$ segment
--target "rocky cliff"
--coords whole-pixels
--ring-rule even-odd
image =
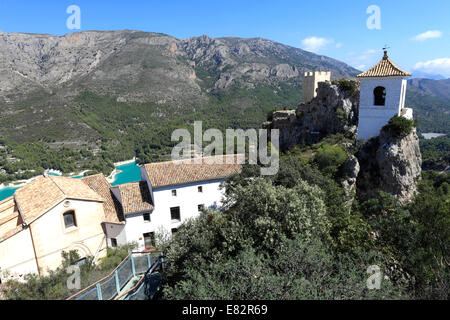
[[[343,174],[341,183],[350,198],[355,190],[358,198],[364,200],[375,196],[381,191],[394,195],[402,204],[411,200],[417,191],[416,182],[421,176],[422,159],[419,146],[419,140],[415,128],[408,135],[399,137],[387,130],[382,130],[380,136],[364,143],[355,156],[350,154],[342,169]],[[359,90],[356,82],[347,80],[328,82],[320,82],[316,97],[310,103],[302,104],[295,110],[287,110],[274,112],[272,121],[264,123],[264,127],[280,130],[280,147],[284,150],[290,149],[297,145],[310,145],[322,141],[325,137],[340,133],[356,142],[358,120],[359,96]]]
[[[318,84],[317,95],[311,102],[304,104],[300,104],[296,110],[282,111],[274,112],[272,121],[265,124],[266,127],[280,130],[280,146],[282,150],[287,150],[299,144],[311,144],[319,142],[325,137],[334,134],[341,133],[350,138],[356,138],[358,118],[359,92],[357,82],[349,80],[332,82],[321,82]]]
[[[372,139],[362,146],[357,155],[361,168],[357,180],[357,193],[360,198],[365,199],[375,196],[380,190],[394,195],[401,203],[405,203],[413,199],[417,191],[416,183],[421,177],[422,158],[419,146],[419,140],[415,129],[410,133],[403,137],[397,137],[386,131],[382,130],[380,136]]]

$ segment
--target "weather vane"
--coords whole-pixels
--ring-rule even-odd
[[[390,49],[390,47],[388,47],[387,43],[383,49],[385,51],[388,49]]]

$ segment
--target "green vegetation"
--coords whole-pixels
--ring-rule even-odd
[[[315,155],[314,158],[315,163],[317,164],[320,170],[327,174],[332,176],[337,173],[338,168],[344,163],[347,158],[346,152],[339,146],[331,146],[325,143],[320,146]]]
[[[332,83],[333,85],[337,85],[339,89],[346,92],[350,95],[352,95],[357,92],[358,88],[358,84],[357,82],[353,80],[343,79],[339,79],[337,80],[333,80]]]
[[[28,179],[40,175],[47,169],[53,169],[61,171],[64,173],[71,173],[91,169],[109,175],[114,168],[113,162],[104,155],[100,156],[94,156],[93,152],[89,150],[76,151],[73,149],[65,147],[58,149],[52,149],[46,144],[42,142],[28,142],[24,143],[8,143],[8,146],[0,150],[0,168],[4,169],[4,174],[0,174],[0,183],[15,181],[15,180]],[[8,162],[8,157],[16,160]]]
[[[420,147],[423,159],[433,159],[437,158],[442,157],[450,153],[450,137],[444,136],[445,137],[440,137],[427,140],[423,139],[420,140]]]
[[[417,89],[409,85],[406,96],[406,107],[413,109],[415,118],[419,120],[418,127],[418,132],[421,133],[433,132],[450,134],[450,112],[449,114],[450,106],[450,101],[446,99],[431,95],[427,95],[422,93]]]
[[[381,193],[377,198],[361,203],[355,200],[352,205],[342,188],[328,173],[327,165],[322,172],[309,165],[298,149],[293,153],[282,155],[279,173],[273,177],[259,178],[259,167],[247,165],[241,175],[231,178],[227,184],[227,205],[224,213],[208,211],[180,228],[176,237],[165,245],[167,265],[163,291],[165,299],[406,299],[449,299],[450,213],[450,176],[426,172],[419,188],[421,193],[412,204],[401,207],[392,196]],[[380,290],[370,290],[366,288],[367,268],[373,265],[379,266],[383,276]]]
[[[405,119],[407,118],[401,116],[395,115],[394,117],[389,120],[388,124],[383,127],[382,130],[388,132],[394,136],[395,137],[400,138],[404,137],[408,135],[412,132],[413,128],[417,126],[417,120],[413,120]]]
[[[67,267],[76,264],[80,259],[78,251],[74,250],[69,252],[62,252],[62,257],[63,261],[60,267],[56,270],[50,271],[44,276],[39,276],[35,274],[29,274],[25,275],[24,283],[14,280],[9,280],[0,288],[5,298],[11,300],[61,300],[67,298],[80,290],[69,290],[67,286],[67,280],[72,275],[67,272]],[[100,261],[97,266],[93,261],[93,257],[86,257],[85,263],[80,266],[81,288],[86,287],[110,274],[128,255],[137,246],[133,244],[114,248],[108,248],[107,256]]]

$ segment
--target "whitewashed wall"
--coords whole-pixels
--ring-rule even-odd
[[[402,77],[388,77],[384,78],[360,78],[360,101],[359,114],[358,135],[358,139],[367,139],[378,136],[382,127],[387,124],[390,119],[395,115],[399,115],[402,108],[404,108],[407,80]],[[386,101],[385,106],[374,106],[374,89],[379,86],[386,88]]]
[[[36,252],[38,259],[39,267],[44,273],[48,269],[53,270],[60,266],[62,261],[61,252],[66,251],[77,250],[81,258],[92,255],[97,259],[106,256],[106,244],[104,231],[102,225],[104,219],[103,202],[89,201],[69,199],[69,202],[63,201],[37,219],[30,225]],[[72,228],[66,229],[64,224],[63,213],[74,209],[77,226]]]
[[[37,274],[38,272],[36,261],[29,229],[25,229],[8,239],[0,243],[0,279],[4,281],[11,279],[23,280],[24,275],[31,273]]]
[[[151,222],[145,222],[143,218],[143,214],[130,215],[126,217],[126,236],[128,242],[136,241],[139,245],[139,250],[145,249],[143,233],[155,232],[157,234],[165,233],[170,236],[172,228],[177,228],[184,222],[199,215],[198,205],[202,204],[207,208],[219,208],[222,204],[223,192],[220,188],[220,184],[225,180],[216,180],[206,182],[186,184],[177,186],[153,189],[154,202],[155,206],[154,210],[150,213]],[[180,207],[180,215],[181,221],[172,221],[170,207]],[[203,193],[198,193],[198,186],[203,186]],[[177,197],[172,196],[172,190],[177,190]]]
[[[125,225],[121,224],[105,223],[105,229],[107,237],[107,245],[108,247],[112,247],[111,238],[115,238],[117,242],[118,247],[119,246],[127,244]]]

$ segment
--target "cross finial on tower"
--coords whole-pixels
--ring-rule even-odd
[[[388,59],[387,49],[389,49],[391,48],[387,46],[389,45],[385,45],[384,49],[383,47],[384,53],[384,55],[383,59],[386,60]]]

